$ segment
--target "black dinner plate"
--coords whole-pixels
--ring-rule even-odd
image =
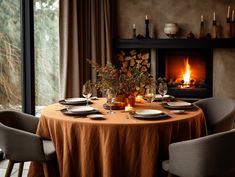
[[[162,105],[164,108],[177,110],[186,109],[192,109],[196,107],[194,106],[196,105],[192,104],[188,106],[171,106],[166,103],[162,103]]]
[[[85,101],[81,101],[77,102],[79,101],[69,102],[69,103],[64,100],[59,100],[59,103],[65,105],[85,105],[88,103]],[[92,104],[92,103],[89,99],[88,104]]]
[[[170,95],[171,96],[163,98],[163,100],[175,100],[175,97]],[[154,101],[160,102],[161,100],[162,102],[162,98],[155,98]]]
[[[134,113],[130,114],[135,118],[142,119],[153,120],[166,118],[170,118],[170,116],[168,114],[164,113],[157,115],[142,115]]]
[[[97,113],[101,114],[99,110],[93,109],[95,110],[80,112],[73,112],[69,111],[66,109],[62,109],[61,112],[67,115],[79,115],[84,116],[92,114],[99,114]]]

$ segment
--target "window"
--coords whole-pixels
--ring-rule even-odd
[[[0,19],[1,23],[0,28],[0,109],[5,109],[10,108],[22,111],[21,81],[22,79],[21,70],[21,62],[22,64],[21,55],[21,21],[20,0],[0,0]]]
[[[43,106],[50,104],[54,102],[58,101],[59,89],[59,11],[59,0],[35,0],[32,2],[34,5],[34,46],[35,80],[35,96],[36,112]],[[25,85],[22,73],[22,69],[27,67],[22,67],[23,63],[22,56],[22,48],[21,33],[25,26],[21,26],[22,22],[21,11],[21,5],[24,0],[0,0],[0,18],[1,22],[0,29],[0,109],[13,108],[21,111],[23,103],[22,94],[23,94],[22,85]],[[32,69],[31,67],[26,69]]]
[[[59,89],[59,7],[59,0],[34,0],[34,30],[35,52],[35,94],[36,114],[40,109],[40,108],[44,106],[58,101]]]

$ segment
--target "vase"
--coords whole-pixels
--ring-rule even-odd
[[[132,94],[119,94],[121,95],[117,95],[116,100],[117,102],[121,102],[125,103],[125,106],[129,105],[133,107],[134,105],[135,107],[135,96]]]
[[[179,31],[179,28],[177,24],[175,23],[166,23],[164,28],[164,32],[168,37],[172,38],[176,36]]]
[[[128,105],[133,106],[131,107],[135,106],[135,96],[133,95],[128,95],[125,99],[125,104]]]

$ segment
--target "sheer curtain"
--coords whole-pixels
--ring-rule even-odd
[[[60,84],[61,98],[72,97],[77,97],[81,96],[81,89],[82,85],[86,80],[91,79],[95,81],[96,75],[95,71],[91,69],[90,64],[85,60],[88,58],[94,60],[98,63],[103,65],[111,61],[112,54],[111,39],[111,5],[110,0],[60,0],[59,22],[60,34]]]

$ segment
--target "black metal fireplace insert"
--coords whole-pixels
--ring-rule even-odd
[[[179,98],[203,98],[212,96],[213,68],[213,49],[159,49],[157,52],[157,77],[165,77],[168,83],[168,94],[172,95]]]

